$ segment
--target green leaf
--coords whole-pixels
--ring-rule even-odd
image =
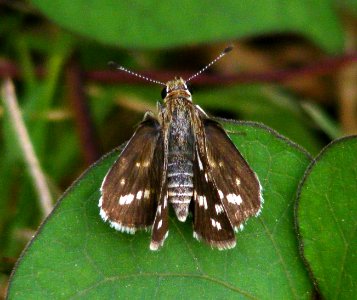
[[[126,298],[134,299],[151,298],[167,299],[171,297],[178,298],[272,299],[307,299],[311,297],[312,285],[299,255],[297,241],[294,229],[293,209],[296,189],[300,179],[310,161],[309,155],[299,147],[265,127],[254,123],[222,122],[242,153],[257,173],[264,190],[265,203],[260,217],[251,219],[247,222],[244,230],[237,234],[237,245],[234,249],[226,251],[213,250],[193,238],[191,220],[185,223],[180,223],[174,218],[170,218],[170,234],[161,251],[153,252],[149,250],[150,234],[146,232],[140,232],[133,235],[117,232],[104,223],[99,216],[98,200],[100,196],[99,189],[104,176],[120,152],[114,151],[91,167],[64,195],[23,254],[12,277],[9,290],[9,299],[33,299],[82,297],[87,299]]]
[[[324,298],[329,299],[351,299],[357,296],[357,258],[356,254],[357,244],[356,230],[357,226],[356,218],[357,214],[357,136],[340,139],[332,142],[320,153],[316,160],[312,162],[301,184],[298,199],[297,211],[298,229],[300,233],[301,245],[304,257],[309,265],[313,276]]]
[[[255,35],[274,32],[294,32],[303,34],[327,50],[333,52],[341,51],[343,47],[343,35],[341,25],[333,7],[333,1],[319,0],[312,1],[306,0],[274,1],[269,0],[251,1],[245,1],[227,0],[223,2],[215,1],[200,1],[182,0],[178,3],[177,1],[152,1],[148,0],[134,1],[100,0],[84,1],[56,0],[51,1],[43,0],[31,0],[33,4],[51,19],[66,28],[83,35],[104,43],[123,47],[138,48],[155,48],[170,47],[188,44],[229,40]],[[314,20],[314,26],[310,25]]]
[[[357,4],[355,0],[335,0],[335,4],[338,9],[344,13],[348,13],[348,15],[352,17],[352,13],[355,17],[357,14]]]

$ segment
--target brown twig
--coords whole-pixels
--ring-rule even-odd
[[[33,182],[40,201],[40,206],[45,217],[52,211],[52,197],[43,171],[37,158],[27,130],[21,115],[21,112],[16,97],[14,86],[10,79],[6,79],[3,85],[2,93],[5,108],[8,113],[16,134],[25,162],[28,166],[29,172]]]
[[[72,106],[77,129],[79,136],[83,155],[87,164],[89,165],[94,162],[100,157],[100,153],[98,145],[99,144],[93,123],[91,119],[90,109],[83,88],[83,82],[82,73],[78,64],[73,58],[69,63],[66,75],[66,79],[68,90],[68,97]]]
[[[244,72],[231,76],[220,76],[208,74],[203,74],[195,79],[194,83],[198,85],[217,85],[239,83],[279,82],[283,82],[302,75],[321,75],[335,73],[337,69],[344,67],[344,66],[353,62],[357,62],[357,53],[352,53],[341,56],[331,57],[301,68],[292,70],[284,70],[260,73]],[[123,72],[119,72],[115,70],[103,70],[101,71],[89,71],[83,73],[83,77],[88,80],[106,83],[142,83],[143,81],[139,78],[137,78]],[[193,73],[191,72],[183,72],[179,74],[175,72],[149,71],[151,72],[142,72],[143,75],[164,81],[172,78],[178,75],[187,78]],[[6,77],[8,76],[16,78],[22,77],[18,68],[11,62],[0,61],[0,77]],[[38,76],[44,76],[45,72],[41,67],[36,70]]]
[[[357,64],[354,60],[354,62],[350,64],[344,68],[340,70],[338,78],[339,108],[339,120],[340,120],[342,129],[345,134],[357,134]],[[345,45],[346,51],[356,51],[357,43],[357,32],[356,27],[354,23],[347,22],[345,29],[346,34]]]

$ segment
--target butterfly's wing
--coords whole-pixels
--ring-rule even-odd
[[[194,203],[193,207],[194,231],[194,237],[199,240],[203,240],[210,245],[219,249],[226,249],[233,248],[236,243],[233,228],[222,205],[222,203],[218,191],[215,186],[212,177],[208,175],[208,167],[199,152],[199,151],[197,146],[193,165],[194,169],[194,175],[193,179],[194,187],[194,193],[193,197]]]
[[[152,234],[150,246],[150,250],[158,250],[163,244],[168,235],[168,221],[169,219],[168,212],[169,214],[168,203],[167,186],[166,181],[163,185],[164,189],[160,195],[160,197],[155,217],[154,223],[152,227]]]
[[[148,228],[153,224],[157,206],[157,200],[159,197],[159,179],[156,175],[162,173],[162,163],[158,160],[154,161],[155,155],[158,151],[157,149],[162,141],[160,124],[152,115],[146,115],[145,119],[140,125],[104,179],[101,188],[101,197],[99,203],[101,217],[117,230],[129,233],[133,233],[138,229],[143,229]]]
[[[259,214],[262,204],[261,187],[258,179],[256,175],[234,145],[220,124],[210,119],[202,119],[204,129],[206,157],[209,167],[209,172],[213,180],[221,201],[231,223],[236,231],[244,226],[242,225],[248,218]]]
[[[152,228],[152,233],[150,247],[151,250],[158,250],[163,244],[168,235],[168,226],[169,216],[168,199],[167,178],[166,174],[167,168],[166,169],[167,161],[167,140],[164,136],[160,136],[158,146],[155,151],[154,158],[154,163],[163,167],[157,168],[156,167],[157,173],[153,174],[153,176],[157,182],[157,186],[161,188],[158,193],[159,194],[158,205],[156,211],[154,222]]]

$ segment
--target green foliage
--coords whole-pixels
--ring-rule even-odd
[[[357,212],[357,136],[337,140],[328,145],[310,165],[301,184],[298,198],[297,215],[298,226],[303,254],[311,270],[313,276],[323,296],[327,299],[353,299],[357,293],[357,259],[356,255],[357,243],[357,224],[356,220]]]
[[[173,1],[119,1],[115,0],[87,1],[54,0],[50,2],[45,0],[32,0],[31,2],[50,18],[62,26],[80,34],[94,39],[103,43],[130,48],[158,48],[185,45],[193,43],[221,41],[274,32],[294,32],[303,34],[327,50],[333,52],[341,51],[343,43],[342,32],[338,19],[333,10],[333,1],[319,0],[312,1],[306,0],[274,1],[269,0],[249,1],[241,1],[231,0],[222,2],[214,1],[193,1],[189,0]],[[311,20],[315,21],[312,27]],[[82,18],[84,12],[86,17]]]
[[[308,299],[311,295],[311,283],[300,259],[294,229],[293,213],[295,192],[301,177],[310,160],[307,154],[290,142],[264,127],[254,124],[223,122],[235,143],[257,173],[263,186],[265,203],[261,216],[248,221],[244,230],[237,235],[238,242],[235,249],[228,251],[213,250],[193,239],[191,222],[180,223],[174,218],[170,220],[170,234],[162,250],[155,252],[149,250],[150,234],[145,232],[132,235],[116,232],[100,219],[98,206],[99,188],[105,174],[118,155],[118,150],[112,153],[97,163],[78,180],[65,194],[50,217],[44,223],[21,259],[12,280],[9,295],[9,299],[66,298],[70,297],[103,298],[117,297],[139,299],[143,297],[170,298],[179,295],[183,298],[218,298],[248,298],[269,299],[273,296],[279,298],[297,298]]]

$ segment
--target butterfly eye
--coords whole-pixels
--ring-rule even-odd
[[[166,87],[164,87],[161,92],[161,95],[162,99],[165,99],[166,95],[167,97],[167,92]]]

